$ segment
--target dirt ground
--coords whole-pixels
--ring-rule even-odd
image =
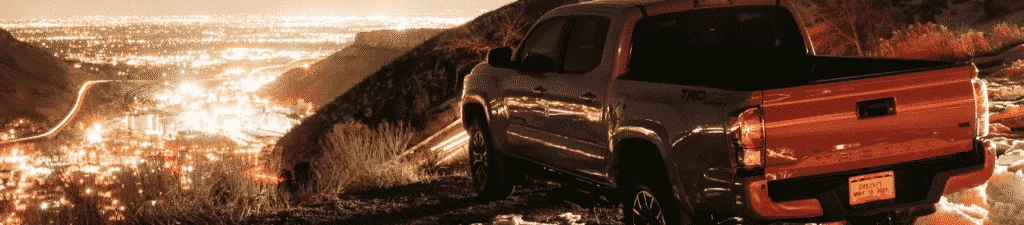
[[[478,223],[489,224],[496,221],[514,221],[513,215],[522,215],[523,221],[553,224],[618,224],[621,213],[618,205],[605,201],[584,190],[554,182],[542,180],[533,180],[517,187],[513,196],[507,199],[486,203],[477,200],[469,177],[464,175],[444,175],[429,181],[344,195],[337,201],[302,207],[295,207],[272,214],[254,217],[245,222],[249,224],[471,224]],[[569,213],[579,217],[579,221],[572,221],[561,214]]]

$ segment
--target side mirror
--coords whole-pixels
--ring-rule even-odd
[[[520,69],[527,72],[550,72],[554,71],[554,60],[544,55],[540,54],[529,54],[521,61]]]
[[[487,63],[493,67],[506,68],[511,68],[513,64],[511,60],[513,53],[511,47],[503,47],[499,48],[495,48],[490,50],[487,54]]]

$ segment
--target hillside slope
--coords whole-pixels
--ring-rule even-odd
[[[521,35],[546,12],[559,6],[579,2],[579,0],[519,0],[474,19],[461,26],[446,31],[426,41],[384,67],[348,91],[322,107],[313,115],[304,119],[300,125],[294,128],[278,142],[278,150],[283,152],[283,168],[289,168],[296,163],[319,155],[320,149],[318,143],[333,124],[349,119],[359,120],[371,126],[384,122],[407,123],[418,129],[422,129],[430,116],[427,112],[444,105],[460,93],[461,80],[473,66],[482,61],[487,48],[511,43],[509,36]]]
[[[305,68],[298,68],[287,71],[273,82],[267,84],[259,91],[263,96],[267,96],[276,101],[292,103],[299,99],[321,106],[326,104],[393,60],[414,47],[418,44],[442,31],[441,29],[413,29],[401,31],[384,30],[358,33],[353,44],[332,55]]]
[[[16,39],[7,31],[0,29],[0,125],[17,118],[25,118],[49,124],[53,123],[67,113],[73,102],[79,86],[85,81],[94,79],[95,76],[73,68],[69,65],[46,51]]]

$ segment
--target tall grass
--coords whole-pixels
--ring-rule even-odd
[[[360,123],[349,122],[335,125],[326,137],[320,144],[324,150],[323,156],[312,163],[312,168],[315,174],[316,184],[311,188],[317,192],[333,198],[344,192],[361,190],[374,187],[384,187],[412,183],[418,181],[424,177],[419,165],[414,162],[401,161],[396,157],[403,152],[409,143],[412,133],[410,129],[402,125],[384,123],[375,128],[370,128]]]
[[[69,168],[66,172],[54,173],[52,179],[30,190],[45,204],[50,204],[52,209],[43,208],[35,215],[27,215],[28,223],[117,224],[236,224],[253,215],[268,213],[283,208],[284,204],[275,193],[277,184],[255,182],[239,173],[261,161],[251,157],[227,157],[215,159],[194,156],[192,161],[180,173],[168,168],[158,158],[151,158],[135,166],[119,166],[101,167],[97,173]],[[37,208],[40,202],[28,200]],[[55,203],[59,197],[61,204]]]
[[[268,212],[283,208],[284,203],[276,193],[276,184],[256,182],[247,178],[242,172],[258,164],[258,160],[248,157],[226,157],[215,160],[199,157],[189,172],[184,173],[179,176],[174,176],[167,172],[159,172],[145,176],[136,176],[140,178],[146,178],[142,183],[148,186],[165,187],[166,191],[159,195],[157,199],[141,203],[132,217],[140,223],[161,223],[235,224],[250,216]]]
[[[291,195],[279,195],[278,184],[273,181],[253,179],[250,171],[277,171],[279,154],[257,156],[241,155],[221,155],[213,158],[203,154],[184,154],[171,161],[165,161],[155,157],[133,166],[120,166],[104,167],[97,173],[72,172],[61,173],[53,187],[61,187],[73,207],[47,214],[48,221],[95,224],[131,223],[136,224],[237,224],[254,215],[267,214],[284,209],[288,206],[286,198]],[[406,184],[419,181],[426,176],[418,163],[396,159],[408,146],[412,131],[403,125],[383,124],[373,129],[359,123],[344,123],[335,126],[321,144],[324,149],[324,155],[311,163],[314,183],[302,191],[336,197],[344,192]],[[168,166],[164,163],[169,163],[181,166]]]
[[[931,23],[919,23],[910,25],[894,32],[892,37],[880,40],[878,48],[871,55],[879,57],[948,60],[962,60],[990,53],[1004,47],[1024,42],[1024,27],[1004,23],[996,26],[989,32],[982,32],[970,30],[964,31],[953,31],[942,25]]]

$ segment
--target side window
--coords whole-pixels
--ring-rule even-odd
[[[598,16],[580,16],[573,17],[570,25],[568,42],[564,62],[564,72],[571,73],[583,73],[588,72],[598,66],[602,59],[604,46],[610,22],[609,18]]]
[[[542,55],[553,61],[554,68],[561,68],[563,56],[562,42],[564,30],[566,22],[565,18],[553,18],[543,22],[534,29],[525,40],[517,56],[517,60],[522,60],[529,55]]]

